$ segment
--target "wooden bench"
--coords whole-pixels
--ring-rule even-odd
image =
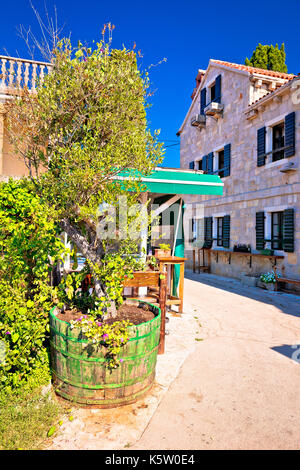
[[[280,283],[288,283],[295,284],[300,286],[300,280],[298,279],[294,279],[283,277],[278,277],[277,274],[276,269],[274,269],[275,277],[275,291],[277,291]]]
[[[282,277],[278,278],[276,275],[275,287],[275,291],[277,291],[280,283],[288,283],[295,284],[300,286],[300,280],[287,278]]]
[[[152,271],[137,271],[133,273],[133,278],[128,278],[124,281],[123,286],[136,288],[141,287],[154,287],[158,288],[158,304],[160,308],[161,312],[161,319],[160,340],[158,354],[164,354],[165,350],[165,334],[166,312],[167,288],[167,283],[166,272]],[[130,296],[130,298],[136,298],[142,302],[143,298],[136,296]],[[147,301],[146,299],[143,300]]]

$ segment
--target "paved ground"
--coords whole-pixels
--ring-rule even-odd
[[[170,317],[166,354],[158,359],[157,382],[152,391],[143,401],[115,410],[94,410],[80,409],[74,411],[74,421],[65,423],[51,445],[52,449],[270,449],[300,449],[300,365],[296,361],[300,356],[300,297],[281,293],[270,293],[254,287],[243,287],[240,282],[205,274],[198,275],[188,272],[185,284],[185,306],[182,318]],[[299,348],[291,347],[299,343]]]
[[[241,286],[239,282],[205,274],[200,275],[188,273],[189,280],[185,282],[185,310],[198,316],[202,325],[201,334],[203,341],[197,343],[195,351],[187,358],[178,376],[163,399],[140,440],[132,449],[300,449],[300,364],[295,361],[300,359],[300,297],[281,293],[268,293],[258,288]],[[299,344],[297,349],[290,346]]]

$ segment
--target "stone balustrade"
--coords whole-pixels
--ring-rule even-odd
[[[0,94],[7,94],[5,95],[16,94],[21,89],[25,87],[32,91],[36,90],[37,85],[43,81],[45,74],[51,70],[52,64],[44,62],[23,59],[0,55]]]

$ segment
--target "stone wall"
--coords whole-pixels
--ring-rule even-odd
[[[6,119],[3,104],[0,103],[0,179],[3,180],[7,179],[9,177],[20,177],[28,175],[28,171],[24,162],[20,156],[16,156],[15,152],[13,148],[10,144],[7,130]]]

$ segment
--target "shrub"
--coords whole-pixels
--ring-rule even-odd
[[[32,194],[29,183],[23,180],[17,181],[10,180],[9,183],[0,183],[0,339],[5,349],[5,358],[0,365],[0,386],[9,389],[16,389],[25,384],[31,374],[38,374],[36,369],[41,368],[45,373],[41,374],[44,380],[49,375],[48,354],[46,347],[48,316],[52,303],[52,289],[49,284],[49,275],[52,268],[51,263],[56,261],[61,255],[63,246],[57,236],[57,231],[52,219],[51,211],[45,207],[40,199]]]

